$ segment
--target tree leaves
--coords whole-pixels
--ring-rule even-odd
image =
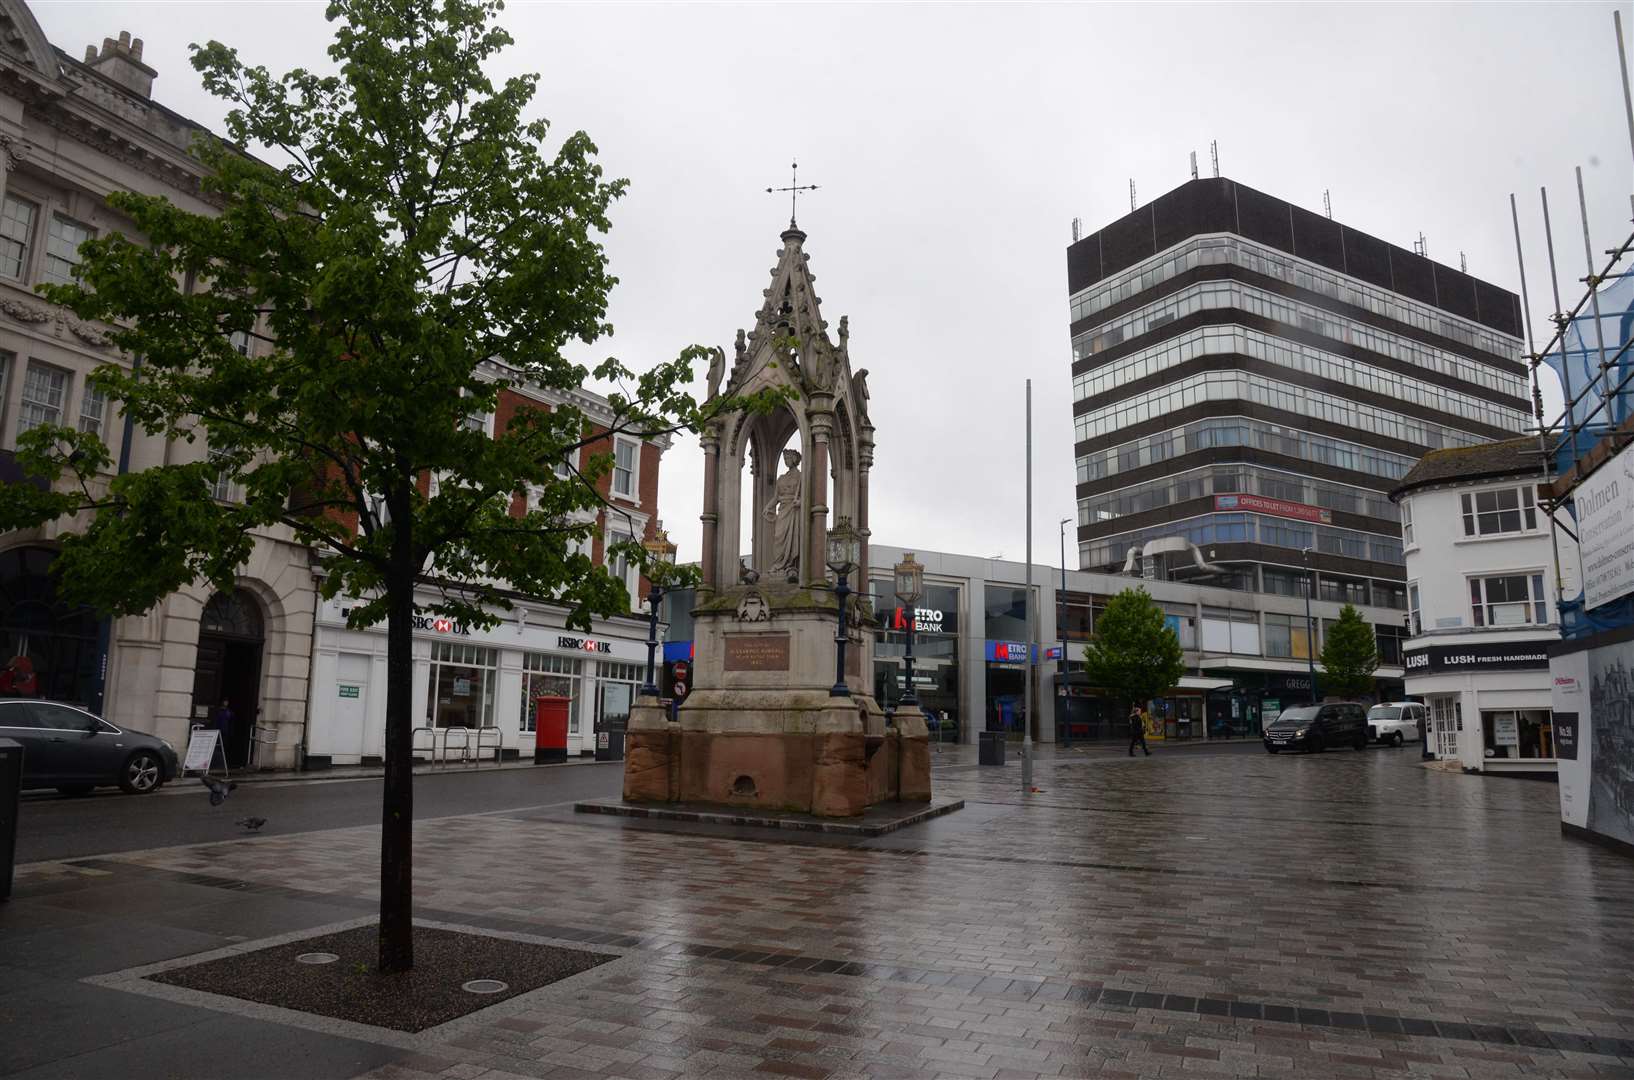
[[[1374,673],[1380,663],[1374,631],[1353,605],[1346,604],[1341,611],[1339,618],[1328,631],[1320,656],[1327,692],[1351,699],[1371,692],[1375,688]]]
[[[1165,624],[1163,612],[1142,586],[1123,590],[1109,601],[1103,613],[1096,619],[1094,640],[1085,647],[1086,675],[1090,684],[1103,689],[1120,701],[1143,704],[1175,686],[1185,671],[1182,649],[1175,633]]]

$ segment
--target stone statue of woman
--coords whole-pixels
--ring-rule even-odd
[[[782,452],[788,470],[777,479],[772,500],[765,510],[765,517],[772,525],[770,572],[773,577],[780,577],[797,583],[800,569],[800,540],[802,479],[800,470],[801,454],[792,448]]]

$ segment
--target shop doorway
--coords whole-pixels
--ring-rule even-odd
[[[216,593],[206,605],[201,616],[193,698],[193,724],[209,725],[214,711],[225,699],[234,716],[223,744],[229,767],[242,768],[249,764],[253,731],[258,717],[261,666],[264,649],[264,625],[258,604],[248,592],[242,589],[227,593]]]

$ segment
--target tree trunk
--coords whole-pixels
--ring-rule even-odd
[[[412,852],[413,798],[412,745],[413,733],[412,698],[413,671],[412,634],[415,582],[406,532],[399,524],[394,542],[393,569],[387,578],[388,606],[388,648],[386,686],[385,762],[380,862],[379,972],[404,972],[413,968],[412,913]]]

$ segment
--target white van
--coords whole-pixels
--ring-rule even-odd
[[[1404,742],[1420,741],[1421,726],[1428,722],[1427,706],[1414,702],[1382,703],[1369,709],[1366,717],[1369,741],[1401,746]]]

